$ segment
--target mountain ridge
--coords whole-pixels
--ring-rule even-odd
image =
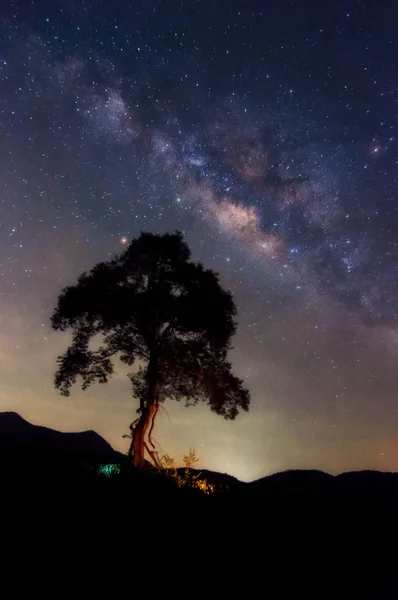
[[[0,450],[10,450],[50,451],[70,455],[83,455],[100,457],[120,461],[125,459],[125,455],[113,449],[111,445],[94,430],[87,430],[79,432],[63,432],[47,427],[30,423],[15,411],[0,412]]]

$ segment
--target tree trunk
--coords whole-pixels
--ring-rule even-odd
[[[150,361],[147,371],[148,385],[148,389],[146,397],[141,403],[141,413],[138,422],[135,427],[131,426],[132,432],[132,439],[129,452],[129,456],[133,455],[133,463],[135,468],[143,468],[145,459],[146,435],[149,427],[153,428],[153,420],[157,412],[158,406],[158,396],[159,386],[157,376],[157,366],[155,361]],[[152,459],[153,457],[151,452]]]

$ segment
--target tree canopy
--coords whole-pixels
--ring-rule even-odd
[[[236,328],[236,309],[231,293],[221,288],[218,275],[201,264],[190,260],[191,253],[180,233],[159,235],[143,232],[126,250],[109,261],[96,264],[91,271],[80,276],[76,285],[66,287],[59,296],[57,306],[51,318],[52,327],[57,330],[72,330],[72,342],[64,354],[58,357],[58,369],[55,375],[55,386],[67,397],[72,386],[79,378],[83,391],[95,382],[106,383],[114,370],[114,359],[118,356],[122,362],[135,367],[129,375],[134,396],[139,399],[138,418],[130,426],[133,440],[131,450],[136,466],[142,465],[145,447],[156,463],[151,435],[159,403],[167,399],[184,400],[188,407],[202,400],[208,403],[211,410],[227,419],[234,419],[241,409],[248,410],[250,397],[241,380],[233,374],[227,357]],[[145,438],[149,428],[148,445]]]

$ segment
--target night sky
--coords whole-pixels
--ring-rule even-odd
[[[59,291],[100,260],[108,260],[142,230],[161,232],[182,230],[195,258],[220,273],[222,284],[233,292],[239,313],[239,325],[232,357],[235,373],[244,379],[252,395],[251,410],[230,423],[211,413],[206,405],[190,408],[167,402],[159,414],[154,436],[160,449],[178,458],[195,447],[203,467],[230,473],[246,480],[289,468],[319,468],[331,473],[357,469],[397,470],[398,462],[398,37],[398,8],[394,0],[355,1],[149,0],[135,1],[23,0],[0,2],[0,410],[15,410],[32,422],[63,430],[95,429],[116,448],[127,452],[128,440],[123,439],[137,407],[122,367],[107,386],[96,385],[83,393],[76,385],[67,399],[52,388],[57,355],[64,351],[71,336],[51,330],[49,321]]]

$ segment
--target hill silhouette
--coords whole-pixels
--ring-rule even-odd
[[[366,470],[347,472],[335,476],[318,470],[290,470],[273,474],[246,484],[246,493],[255,496],[260,496],[277,492],[285,495],[302,493],[345,494],[362,494],[369,495],[389,493],[398,495],[398,473],[370,471]]]
[[[1,412],[0,417],[0,452],[5,452],[48,453],[54,456],[66,456],[93,459],[108,462],[120,462],[125,460],[125,456],[112,448],[110,444],[94,431],[72,432],[65,433],[42,426],[31,424],[15,412]]]

